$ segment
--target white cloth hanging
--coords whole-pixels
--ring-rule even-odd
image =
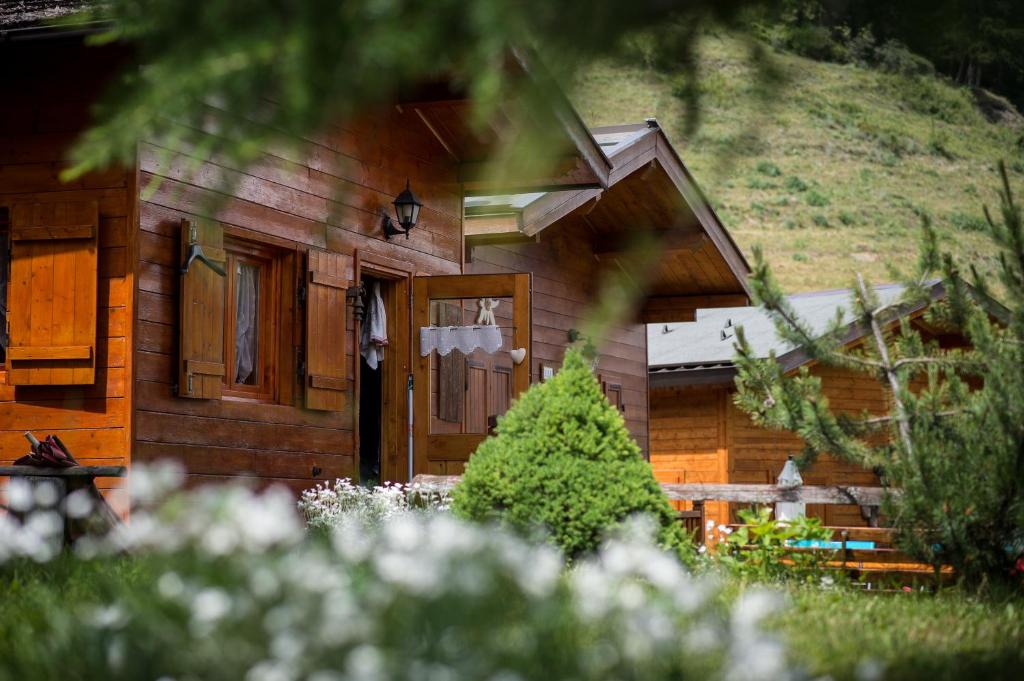
[[[371,296],[366,308],[364,319],[362,323],[360,343],[360,353],[370,368],[376,370],[384,358],[383,347],[388,345],[386,312],[380,293],[380,287],[379,282],[374,282]]]
[[[494,353],[501,349],[503,342],[500,328],[492,325],[478,326],[474,326],[420,327],[420,350],[421,356],[427,356],[435,349],[441,357],[448,355],[453,349],[457,349],[464,354],[468,354],[479,348],[490,354]]]
[[[252,384],[256,382],[252,377],[257,349],[257,332],[258,276],[259,272],[257,267],[246,263],[239,263],[237,268],[236,293],[235,364],[234,371],[235,375],[234,382],[241,384]]]

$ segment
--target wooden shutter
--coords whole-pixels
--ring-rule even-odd
[[[224,374],[225,277],[199,259],[190,262],[187,272],[181,273],[179,336],[179,372],[178,397],[200,399],[220,399]],[[184,263],[193,245],[198,245],[206,258],[223,268],[227,258],[223,246],[223,227],[215,222],[194,222],[182,220],[180,262]]]
[[[11,264],[8,300],[10,329],[8,383],[14,385],[53,385],[92,384],[95,379],[96,350],[98,205],[96,201],[54,201],[14,203],[11,214]]]
[[[599,376],[602,390],[611,406],[621,412],[625,413],[625,405],[623,399],[623,389],[621,383],[614,383],[604,379],[603,377]]]
[[[308,254],[306,283],[307,289],[305,366],[305,406],[311,410],[340,411],[344,408],[348,387],[345,341],[346,335],[346,289],[350,286],[348,258],[340,254],[311,249]]]

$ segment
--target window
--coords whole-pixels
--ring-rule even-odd
[[[7,320],[8,316],[7,305],[7,295],[10,267],[9,215],[8,209],[0,206],[0,367],[6,363],[7,348],[9,341],[7,333]]]
[[[224,347],[225,370],[223,395],[265,401],[276,399],[276,362],[278,342],[278,312],[280,265],[273,251],[263,246],[247,242],[225,239],[226,261]]]

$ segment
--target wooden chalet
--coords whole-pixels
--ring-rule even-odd
[[[813,364],[803,350],[778,340],[773,322],[760,307],[741,307],[699,310],[694,323],[653,324],[648,327],[650,399],[651,462],[660,483],[774,484],[788,456],[802,451],[803,443],[795,434],[756,426],[734,403],[736,368],[734,364],[736,328],[742,327],[757,356],[767,358],[773,352],[787,373],[805,366],[822,381],[822,388],[833,409],[857,414],[889,412],[889,396],[878,381],[865,374]],[[805,485],[877,487],[881,483],[876,473],[825,455],[801,473]],[[823,334],[839,309],[849,307],[851,290],[834,290],[791,295],[788,300],[799,316]],[[851,527],[865,526],[868,522],[857,505],[808,504],[807,515],[819,517],[826,526]],[[899,312],[927,339],[937,341],[941,347],[962,347],[966,342],[960,334],[929,326],[923,317],[926,305],[904,308]],[[718,524],[737,522],[735,511],[742,505],[708,501],[704,506],[704,517]],[[898,300],[903,290],[898,284],[875,287],[882,305]],[[844,342],[853,345],[863,341],[864,330],[852,323],[845,328]],[[942,284],[931,284],[932,301],[945,296]]]
[[[82,47],[83,27],[40,27],[31,15],[0,13],[0,68],[7,86],[0,112],[0,295],[6,330],[0,341],[0,465],[25,454],[24,431],[58,434],[82,464],[129,465],[168,458],[183,462],[191,483],[246,476],[300,490],[342,476],[404,481],[413,473],[456,474],[513,398],[558,364],[595,295],[595,277],[615,264],[630,232],[686,223],[669,244],[642,313],[603,342],[598,368],[607,392],[646,451],[648,424],[646,321],[692,320],[696,308],[745,303],[747,266],[656,123],[588,131],[566,99],[555,94],[541,119],[555,131],[546,176],[515,177],[497,186],[485,170],[501,139],[517,133],[510,120],[495,121],[488,131],[471,128],[468,101],[445,87],[424,88],[427,94],[327,128],[300,155],[270,149],[250,168],[233,168],[221,158],[197,160],[140,139],[135,163],[62,183],[58,178],[68,148],[89,122],[89,109],[112,76],[134,59],[125,46]],[[386,239],[381,219],[407,185],[423,205],[409,234]],[[388,337],[375,370],[362,351],[363,322],[379,291]],[[120,480],[107,480],[109,500],[123,513],[128,508]],[[488,342],[478,325],[499,327],[501,346],[491,353],[477,346]],[[435,351],[453,339],[467,350]],[[516,56],[511,67],[529,70],[526,60]],[[226,175],[236,180],[223,196]]]

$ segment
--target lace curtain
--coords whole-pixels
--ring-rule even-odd
[[[503,340],[500,328],[496,326],[486,325],[472,325],[474,326],[420,327],[420,356],[426,356],[436,350],[440,356],[447,356],[453,349],[457,349],[464,354],[469,354],[479,347],[489,354],[497,352],[502,346]]]
[[[244,263],[239,263],[236,280],[236,322],[235,345],[235,382],[242,384],[254,384],[256,377],[253,373],[257,351],[258,321],[257,316],[259,267]]]

